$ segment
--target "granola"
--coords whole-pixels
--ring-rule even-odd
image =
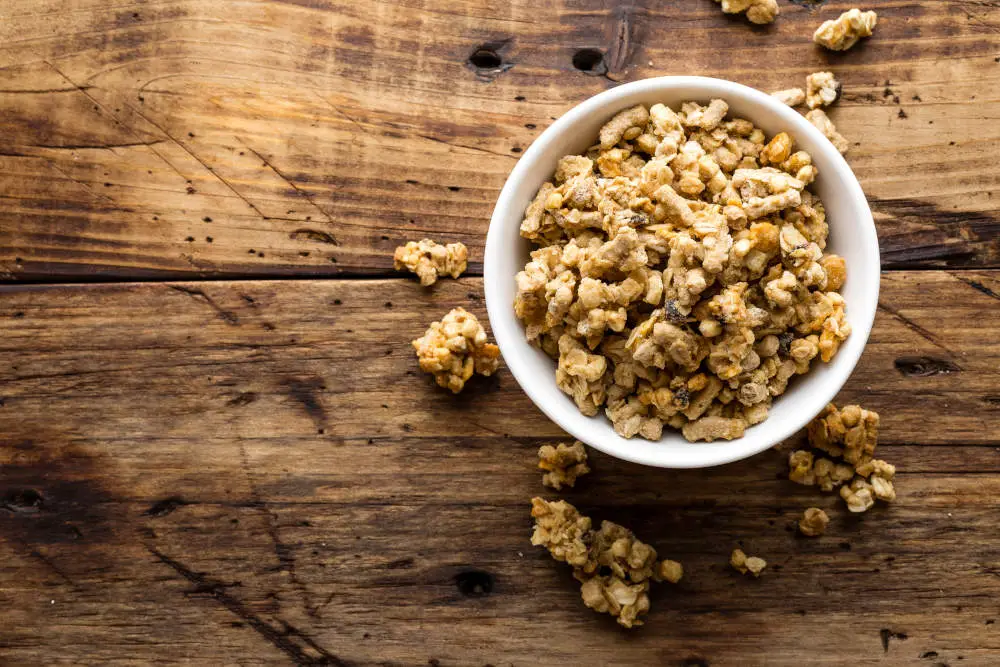
[[[861,38],[870,36],[877,23],[877,14],[873,11],[864,11],[854,8],[842,14],[836,19],[826,20],[815,32],[813,38],[814,42],[831,50],[842,51],[849,49],[855,45]]]
[[[560,443],[554,446],[550,444],[542,445],[538,452],[539,459],[538,468],[547,472],[543,476],[543,484],[556,490],[560,490],[563,485],[573,487],[578,477],[590,472],[587,462],[588,458],[583,444],[579,441],[575,441],[571,444]]]
[[[464,244],[456,243],[441,245],[429,239],[424,239],[418,242],[411,241],[402,246],[397,247],[394,254],[394,269],[399,271],[404,269],[416,274],[423,286],[433,285],[440,275],[449,275],[453,278],[457,278],[467,269],[468,251]]]
[[[806,103],[810,109],[814,109],[831,105],[839,99],[843,85],[835,77],[832,72],[822,71],[807,75]]]
[[[846,153],[849,147],[849,143],[837,130],[834,124],[822,109],[814,109],[805,114],[805,117],[830,140],[840,153]]]
[[[751,574],[755,577],[759,577],[767,564],[765,560],[759,557],[753,556],[748,556],[740,549],[738,548],[733,550],[730,559],[730,565],[742,574]]]
[[[806,92],[800,88],[789,88],[771,93],[771,96],[776,98],[781,102],[789,106],[794,107],[799,106],[806,102]]]
[[[756,24],[768,24],[773,22],[780,12],[778,7],[777,0],[717,0],[715,1],[721,3],[723,12],[731,14],[740,13],[745,13],[746,17],[752,22]]]
[[[798,525],[800,532],[804,535],[812,537],[819,536],[825,532],[830,520],[828,515],[821,509],[814,507],[810,507],[804,513],[803,518],[799,521]]]
[[[651,581],[666,581],[676,584],[684,574],[681,564],[670,560],[657,561],[656,550],[637,539],[631,531],[613,522],[604,521],[598,530],[593,530],[590,518],[581,516],[573,506],[563,501],[550,502],[537,497],[532,499],[532,516],[536,521],[531,541],[533,545],[546,547],[555,560],[566,562],[574,568],[573,575],[581,584],[581,595],[586,606],[599,612],[614,615],[618,623],[627,628],[643,624],[639,617],[649,611],[648,593]]]
[[[602,126],[597,142],[584,154],[560,158],[552,182],[544,183],[526,210],[519,232],[536,246],[516,280],[515,313],[524,326],[526,337],[556,361],[556,383],[586,416],[605,414],[619,435],[659,440],[665,427],[678,430],[690,441],[740,438],[747,428],[764,420],[773,400],[785,392],[792,377],[808,372],[813,363],[830,361],[850,332],[839,290],[847,277],[844,259],[825,251],[829,232],[824,205],[809,189],[818,173],[808,152],[796,149],[793,138],[783,131],[770,138],[748,120],[730,117],[727,102],[716,98],[705,105],[688,101],[675,110],[662,104],[628,107]]]
[[[421,370],[434,375],[438,385],[458,394],[475,372],[488,377],[499,367],[499,347],[487,342],[487,335],[475,315],[459,307],[447,313],[441,321],[432,323],[422,337],[413,341]]]
[[[880,419],[878,413],[853,405],[840,408],[830,403],[807,427],[808,440],[812,448],[826,455],[818,457],[807,450],[796,450],[789,455],[789,480],[805,485],[815,485],[827,492],[837,489],[851,512],[863,512],[873,507],[876,501],[891,502],[896,499],[895,479],[896,467],[874,456],[878,437]]]

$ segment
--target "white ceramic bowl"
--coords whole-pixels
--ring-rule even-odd
[[[491,327],[508,368],[534,403],[551,419],[572,436],[609,455],[637,463],[668,468],[703,468],[746,458],[767,449],[803,428],[839,392],[860,358],[874,320],[879,292],[880,262],[876,230],[865,195],[847,163],[827,139],[800,114],[760,91],[730,81],[701,77],[672,76],[630,82],[599,94],[572,108],[539,136],[518,161],[500,194],[489,226],[484,259],[485,296]],[[794,377],[787,392],[776,399],[766,421],[747,430],[741,439],[708,443],[688,443],[679,433],[668,428],[659,442],[618,436],[603,413],[587,418],[555,384],[555,362],[526,341],[523,328],[514,313],[515,277],[527,261],[531,245],[518,234],[524,211],[542,183],[551,178],[560,157],[581,152],[594,143],[600,127],[617,112],[639,103],[650,105],[659,102],[675,108],[688,99],[705,103],[716,97],[728,102],[731,116],[746,117],[771,136],[781,131],[789,132],[797,147],[809,152],[820,173],[812,188],[825,204],[831,231],[827,250],[845,257],[848,277],[841,293],[847,304],[846,312],[853,331],[830,364],[816,362],[808,374]]]

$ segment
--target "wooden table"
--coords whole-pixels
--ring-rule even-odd
[[[5,665],[93,664],[568,665],[1000,665],[1000,240],[1000,216],[993,192],[1000,183],[1000,6],[989,0],[868,0],[881,17],[876,37],[846,54],[828,54],[810,44],[811,30],[853,3],[780,1],[782,14],[772,27],[753,27],[707,0],[488,0],[1,0],[0,5],[0,270],[0,602],[0,661]],[[534,453],[540,442],[560,436],[504,371],[453,398],[419,373],[409,343],[433,318],[460,304],[483,317],[481,259],[487,220],[499,189],[522,149],[570,105],[620,82],[664,74],[718,75],[768,90],[801,84],[805,74],[823,67],[838,73],[846,90],[832,117],[853,143],[849,156],[876,213],[884,262],[880,310],[866,354],[839,400],[862,403],[883,414],[882,455],[900,468],[898,503],[848,518],[836,499],[782,479],[789,444],[745,462],[705,471],[653,471],[594,454],[594,473],[565,496],[590,515],[623,523],[687,569],[679,588],[658,587],[646,627],[630,633],[584,608],[567,568],[529,544],[528,498],[543,493]],[[426,289],[392,271],[392,248],[422,236],[467,243],[473,256],[468,276]],[[835,516],[827,536],[812,541],[796,536],[793,523],[813,503]],[[739,576],[726,563],[737,544],[772,563],[760,581]]]

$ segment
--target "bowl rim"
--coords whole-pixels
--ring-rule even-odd
[[[608,118],[617,111],[607,109],[619,99],[635,93],[652,93],[686,87],[702,88],[704,96],[726,98],[730,96],[742,97],[748,104],[767,107],[782,119],[793,133],[812,135],[812,140],[845,178],[846,195],[860,202],[867,215],[858,224],[862,243],[871,256],[867,272],[857,274],[860,280],[875,284],[869,300],[875,305],[869,309],[871,316],[861,323],[851,319],[852,336],[864,339],[849,356],[843,349],[829,365],[838,369],[836,376],[816,390],[824,398],[822,405],[831,402],[852,374],[863,353],[872,329],[879,296],[881,268],[877,232],[867,199],[857,178],[845,159],[816,127],[796,111],[766,93],[733,81],[701,76],[662,76],[625,83],[592,96],[569,109],[540,134],[524,152],[507,177],[492,212],[485,245],[483,275],[487,313],[497,342],[509,370],[528,397],[550,420],[573,437],[613,457],[639,464],[662,468],[687,469],[711,467],[749,458],[769,449],[803,429],[815,415],[807,414],[773,427],[775,431],[750,451],[737,448],[705,449],[702,457],[695,461],[654,460],[638,451],[609,445],[600,438],[592,438],[575,422],[567,423],[554,415],[547,402],[531,381],[531,361],[511,352],[513,344],[505,328],[495,325],[500,320],[517,320],[511,304],[502,302],[498,281],[513,280],[514,276],[497,275],[499,258],[504,251],[502,221],[509,214],[518,184],[525,179],[533,163],[542,156],[550,144],[581,120],[598,113]],[[742,437],[729,442],[738,443]],[[581,419],[591,419],[581,414]]]

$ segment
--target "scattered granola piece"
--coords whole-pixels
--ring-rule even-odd
[[[656,550],[637,539],[631,531],[613,522],[603,521],[599,530],[592,530],[590,518],[580,516],[575,508],[564,501],[549,502],[539,498],[532,498],[532,515],[535,519],[535,528],[531,540],[535,546],[545,546],[556,560],[567,562],[574,567],[573,575],[581,584],[581,595],[586,606],[599,612],[614,615],[619,624],[627,628],[643,625],[639,617],[649,611],[648,592],[651,580],[675,582],[680,581],[683,571],[679,563],[667,560],[657,562]]]
[[[394,254],[394,266],[397,271],[406,269],[419,277],[422,286],[432,286],[441,275],[449,275],[453,278],[458,278],[467,268],[468,251],[465,245],[459,242],[445,245],[440,245],[429,239],[424,239],[418,242],[410,241],[404,246],[397,247]]]
[[[531,515],[536,521],[531,541],[533,545],[546,547],[554,559],[565,562],[575,567],[583,567],[587,562],[590,537],[592,532],[590,518],[581,516],[572,505],[564,501],[549,502],[537,497],[531,500],[532,506]]]
[[[841,135],[825,112],[821,109],[814,109],[806,113],[805,117],[830,140],[840,153],[846,153],[849,147],[849,142]]]
[[[877,23],[877,14],[873,11],[863,12],[856,7],[842,14],[836,19],[826,20],[815,32],[813,38],[814,42],[834,51],[843,51],[851,48],[863,37],[867,37],[871,35]]]
[[[866,410],[857,405],[850,405],[840,409],[831,403],[807,426],[808,439],[811,445],[833,456],[842,457],[845,462],[856,465],[866,462],[871,459],[877,444],[880,418],[877,412]]]
[[[780,12],[778,7],[777,0],[716,0],[716,2],[721,2],[723,12],[731,14],[740,13],[746,13],[747,19],[756,24],[768,24],[773,22]]]
[[[683,578],[683,567],[681,563],[669,559],[665,559],[656,564],[654,572],[654,580],[659,581],[665,581],[674,584],[678,583]]]
[[[412,342],[417,354],[421,370],[433,374],[438,385],[449,389],[454,393],[459,393],[474,373],[488,376],[497,370],[499,363],[499,347],[487,342],[487,335],[475,315],[459,307],[449,312],[441,321],[432,323],[423,336]]]
[[[798,525],[800,532],[804,535],[812,537],[822,535],[825,531],[830,520],[828,515],[821,509],[814,507],[810,507],[805,512],[803,518],[799,521]]]
[[[802,485],[811,486],[816,484],[816,475],[814,469],[814,457],[812,453],[804,450],[799,450],[791,453],[789,457],[789,480]]]
[[[853,480],[850,485],[845,485],[840,488],[840,495],[846,502],[849,511],[853,513],[863,513],[875,505],[875,499],[872,485],[862,478],[858,477]]]
[[[753,556],[747,556],[741,549],[737,548],[732,553],[730,559],[730,565],[743,574],[749,573],[758,578],[767,564],[765,560],[761,558]]]
[[[824,205],[810,188],[818,173],[808,152],[796,149],[791,135],[781,131],[770,137],[746,119],[730,117],[728,103],[718,98],[706,104],[685,101],[675,110],[661,104],[631,107],[610,118],[587,153],[560,158],[551,181],[542,185],[524,215],[520,234],[537,246],[516,278],[515,313],[524,326],[526,338],[556,361],[556,383],[587,417],[604,413],[620,436],[659,440],[665,427],[678,430],[690,441],[740,438],[748,428],[765,420],[773,399],[784,393],[795,375],[807,373],[815,362],[830,360],[850,333],[843,299],[837,292],[847,276],[843,258],[824,252],[829,232]]]
[[[573,487],[577,478],[590,472],[587,462],[588,458],[584,445],[579,441],[575,441],[571,444],[560,443],[555,446],[548,444],[541,446],[538,452],[539,460],[538,466],[541,470],[548,471],[543,476],[543,484],[556,490],[560,490],[563,485]]]
[[[806,94],[804,90],[800,88],[791,88],[771,93],[771,96],[776,98],[781,102],[791,107],[801,106],[806,100]]]
[[[814,73],[807,76],[807,84],[806,101],[809,108],[814,109],[831,105],[839,99],[843,85],[834,77],[832,72],[824,71]]]

